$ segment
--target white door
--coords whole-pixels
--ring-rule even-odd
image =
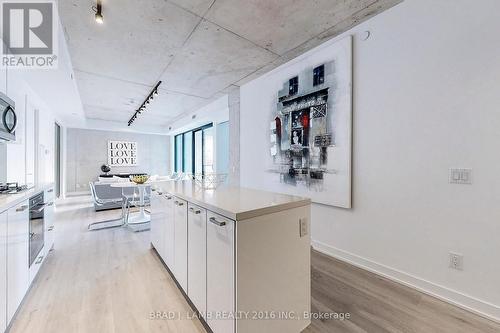
[[[4,213],[0,213],[0,332],[4,332],[6,330],[7,322],[6,324],[7,310],[7,212],[2,212]]]
[[[174,245],[175,248],[174,253],[174,274],[176,279],[186,293],[188,289],[188,278],[187,263],[188,259],[187,254],[187,236],[188,231],[187,216],[187,202],[174,196],[174,221],[175,225],[174,230],[175,234]]]
[[[164,194],[165,198],[164,215],[165,213],[164,246],[165,256],[164,260],[171,271],[174,265],[175,238],[174,219],[174,197],[168,193]]]
[[[44,196],[44,200],[46,204],[44,211],[45,235],[45,242],[44,246],[47,250],[46,251],[47,254],[53,247],[55,238],[55,202],[54,189],[52,188],[45,191]]]
[[[206,307],[206,294],[207,290],[206,281],[206,271],[207,267],[206,256],[207,218],[207,213],[205,209],[191,204],[189,204],[188,211],[188,290],[187,294],[195,306],[205,319]]]
[[[235,311],[235,267],[234,258],[235,244],[235,222],[231,220],[209,211],[207,214],[207,312],[213,316],[207,318],[207,322],[213,332],[222,333],[235,333],[235,321],[218,318],[213,314],[220,313],[225,313],[231,316]]]
[[[163,211],[161,196],[162,198],[163,193],[159,191],[152,191],[151,198],[151,214],[150,233],[151,243],[158,253],[163,260],[166,260],[163,257],[163,225]]]
[[[29,245],[28,241],[29,237],[29,204],[27,200],[8,210],[7,237],[7,288],[8,292],[7,307],[7,321],[10,322],[21,302],[28,288],[29,280]]]

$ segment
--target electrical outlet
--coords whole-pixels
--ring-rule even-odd
[[[308,235],[309,233],[309,226],[307,218],[302,218],[299,220],[300,232],[300,237],[304,237]]]
[[[451,168],[449,171],[449,183],[454,184],[472,184],[472,169],[456,168]]]
[[[463,262],[464,258],[463,255],[455,253],[451,253],[450,251],[449,256],[449,267],[453,269],[459,270],[463,270]]]

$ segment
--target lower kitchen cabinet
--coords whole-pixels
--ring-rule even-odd
[[[159,255],[164,259],[164,237],[165,233],[164,229],[165,219],[165,209],[163,206],[163,193],[160,191],[153,191],[151,197],[151,227],[150,225],[151,231],[150,233],[151,237],[151,243],[156,250]]]
[[[6,330],[7,322],[7,219],[8,213],[3,211],[0,215],[0,332],[4,332]]]
[[[195,306],[204,318],[206,313],[207,279],[206,281],[207,258],[207,251],[206,247],[207,235],[207,211],[203,208],[190,204],[188,206],[188,290],[187,294]]]
[[[174,259],[173,272],[178,282],[186,294],[188,290],[188,243],[187,245],[188,229],[187,202],[174,196],[174,245],[175,249],[174,254]]]
[[[46,250],[45,252],[47,253],[53,248],[55,239],[55,220],[54,216],[55,212],[55,202],[54,189],[50,188],[44,192],[44,197],[46,205],[44,210],[45,218],[44,216],[45,230],[45,242],[44,246]]]
[[[152,242],[162,236],[165,250],[161,256],[195,310],[200,313],[202,321],[215,333],[232,333],[277,332],[300,333],[310,324],[310,317],[303,315],[310,312],[311,303],[310,290],[310,199],[248,189],[229,187],[205,191],[188,182],[158,182],[157,187],[173,195],[173,199],[152,207],[162,211],[163,227],[158,229],[153,222],[152,234],[160,231],[161,235],[152,235]],[[174,260],[169,262],[169,252]]]
[[[151,243],[167,266],[173,268],[174,258],[174,203],[173,196],[163,192],[154,190],[151,199]]]
[[[206,275],[207,293],[207,313],[213,314],[206,320],[213,332],[222,333],[235,333],[235,321],[222,318],[213,315],[219,313],[233,314],[235,310],[235,293],[234,258],[235,222],[212,212],[208,212],[207,215],[207,271]]]
[[[16,312],[28,289],[29,283],[29,202],[27,200],[8,210],[7,233],[7,300],[7,322],[10,322]]]
[[[174,207],[174,197],[168,193],[163,195],[166,200],[164,206],[165,214],[164,216],[165,220],[164,239],[164,243],[165,255],[163,259],[166,264],[170,267],[173,267],[174,263],[175,244],[175,229],[174,222],[175,224]]]

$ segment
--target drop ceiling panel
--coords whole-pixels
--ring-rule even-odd
[[[217,0],[206,15],[207,19],[276,53],[281,55],[296,47],[349,17],[365,7],[378,1],[376,0],[358,0],[354,1],[338,0],[249,0],[245,1],[235,0]]]
[[[81,70],[152,85],[160,75],[169,61],[176,53],[199,21],[199,17],[171,3],[161,0],[149,0],[146,5],[141,1],[132,0],[104,1],[103,6],[104,24],[100,25],[95,22],[91,8],[93,1],[59,1],[59,9],[66,34],[74,68]]]
[[[204,20],[193,34],[180,53],[174,59],[162,77],[166,89],[188,93],[208,98],[232,83],[249,74],[273,60],[277,56],[232,33]]]

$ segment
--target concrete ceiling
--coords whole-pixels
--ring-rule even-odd
[[[59,2],[60,17],[63,25],[86,117],[90,119],[120,122],[125,128],[129,118],[143,101],[158,80],[162,80],[160,94],[136,123],[142,125],[166,126],[182,116],[203,106],[225,93],[230,86],[243,84],[402,1],[398,0],[150,0],[146,2],[134,0],[103,0],[104,25],[99,25],[94,21],[91,0],[65,0]]]

